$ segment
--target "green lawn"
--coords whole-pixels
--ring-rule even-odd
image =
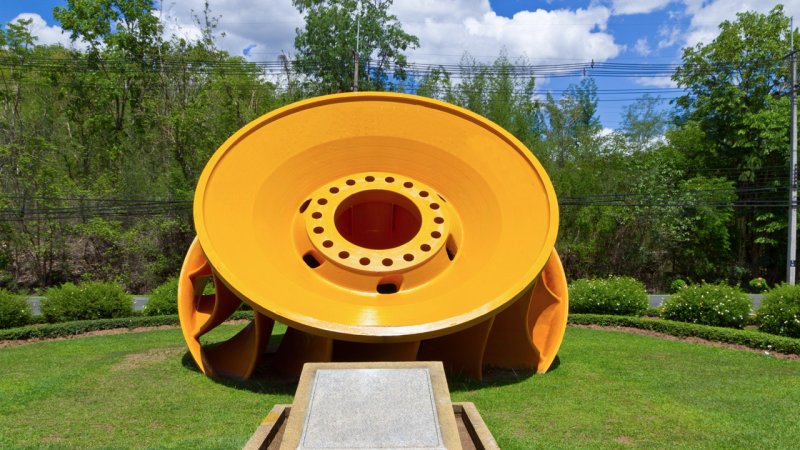
[[[474,402],[502,448],[617,447],[796,448],[800,439],[798,408],[800,404],[800,361],[781,360],[757,354],[616,332],[569,328],[556,370],[542,376],[508,372],[492,372],[483,383],[460,379],[450,381],[453,400]],[[224,384],[207,379],[194,369],[185,354],[180,330],[175,329],[47,342],[0,349],[0,448],[49,447],[97,448],[144,447],[203,448],[241,448],[274,403],[290,403],[295,386],[276,379]],[[236,326],[223,326],[211,339],[221,339],[235,332]]]

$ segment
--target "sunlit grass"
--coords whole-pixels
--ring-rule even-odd
[[[565,339],[558,367],[544,377],[518,372],[490,372],[483,383],[461,379],[449,380],[453,400],[474,402],[502,448],[605,447],[703,447],[710,448],[795,447],[800,438],[796,407],[800,404],[800,361],[780,360],[758,354],[616,332],[570,328]],[[271,377],[244,383],[218,383],[199,374],[186,355],[180,329],[81,338],[0,349],[0,448],[43,447],[101,448],[105,447],[241,448],[274,403],[290,403],[295,386]],[[211,339],[223,339],[236,331],[236,326],[222,326]]]

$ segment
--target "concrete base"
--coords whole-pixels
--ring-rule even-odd
[[[244,448],[251,449],[269,448],[314,450],[319,449],[410,449],[421,450],[498,448],[489,431],[472,403],[451,403],[442,362],[408,362],[332,363],[309,363],[304,365],[292,406],[276,405]]]
[[[454,417],[458,430],[459,441],[464,450],[494,450],[499,448],[492,435],[486,426],[473,403],[469,402],[456,402],[452,404]],[[291,405],[279,404],[274,406],[244,447],[245,450],[278,450],[281,445],[287,421],[291,412]]]

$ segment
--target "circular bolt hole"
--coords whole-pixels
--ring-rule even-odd
[[[435,217],[434,220],[435,223],[440,224],[444,223],[444,218],[442,217]]]
[[[323,198],[321,198],[317,200],[317,202],[318,204],[323,205],[327,204],[327,199]]]
[[[429,251],[430,251],[431,247],[430,245],[426,244],[422,244],[420,247],[421,250],[426,252]]]
[[[387,183],[391,183],[395,181],[394,177],[388,176],[390,177],[386,177],[385,180]]]
[[[356,183],[354,180],[350,179],[349,178],[346,182],[347,185],[352,186]]]
[[[404,255],[403,258],[405,261],[409,261],[409,262],[414,260],[414,255],[409,253],[408,253]]]
[[[312,213],[312,218],[316,219],[320,219],[322,217],[322,213],[320,212],[316,212]]]
[[[325,240],[322,245],[326,248],[329,248],[333,246],[333,242],[329,240]]]
[[[409,188],[413,187],[413,183],[408,181],[403,184],[404,187]]]
[[[431,209],[435,210],[439,209],[440,205],[436,203],[431,203],[430,206]]]
[[[385,266],[389,266],[393,265],[393,260],[389,258],[386,258],[382,260],[382,264]]]
[[[433,238],[439,238],[441,237],[441,233],[438,231],[434,231],[430,233]]]
[[[361,257],[363,258],[360,258],[359,263],[362,265],[367,265],[370,263],[370,259],[365,257]]]
[[[424,197],[428,197],[429,193],[426,191],[420,191],[419,195],[424,198]]]
[[[341,259],[345,259],[349,257],[350,256],[349,252],[345,251],[340,251],[338,255]]]
[[[335,194],[339,192],[339,188],[335,187],[331,187],[329,190],[329,192]]]
[[[323,233],[325,228],[318,226],[313,229],[314,233],[319,234]]]
[[[372,182],[376,179],[375,178],[374,176],[369,176],[365,177],[365,179],[367,182]]]

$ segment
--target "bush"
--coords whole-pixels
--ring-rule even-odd
[[[171,314],[177,314],[177,302],[178,280],[176,277],[168,279],[168,280],[151,291],[144,311],[145,315],[151,316]]]
[[[605,279],[582,279],[574,281],[569,289],[569,308],[571,313],[586,313],[624,315],[639,315],[648,308],[648,301],[644,286],[641,282],[629,277],[610,277]]]
[[[678,278],[678,279],[673,280],[670,284],[669,292],[673,294],[678,292],[683,289],[684,289],[689,286],[688,285],[683,279]]]
[[[21,296],[12,293],[0,288],[0,328],[6,328],[17,327],[29,324],[32,318],[30,306],[26,300]]]
[[[42,314],[49,323],[68,321],[126,317],[132,314],[133,299],[119,286],[113,283],[91,282],[84,282],[77,286],[71,283],[66,283],[61,286],[48,289],[41,303]]]
[[[769,287],[765,279],[761,277],[758,277],[750,280],[748,284],[751,292],[756,293],[763,293],[769,290]]]
[[[752,305],[749,297],[738,289],[727,285],[700,284],[690,286],[667,298],[662,306],[662,317],[671,320],[715,326],[741,328],[747,321]]]
[[[757,320],[760,330],[766,332],[791,337],[800,338],[800,286],[780,285],[765,294],[762,303],[757,312]]]

